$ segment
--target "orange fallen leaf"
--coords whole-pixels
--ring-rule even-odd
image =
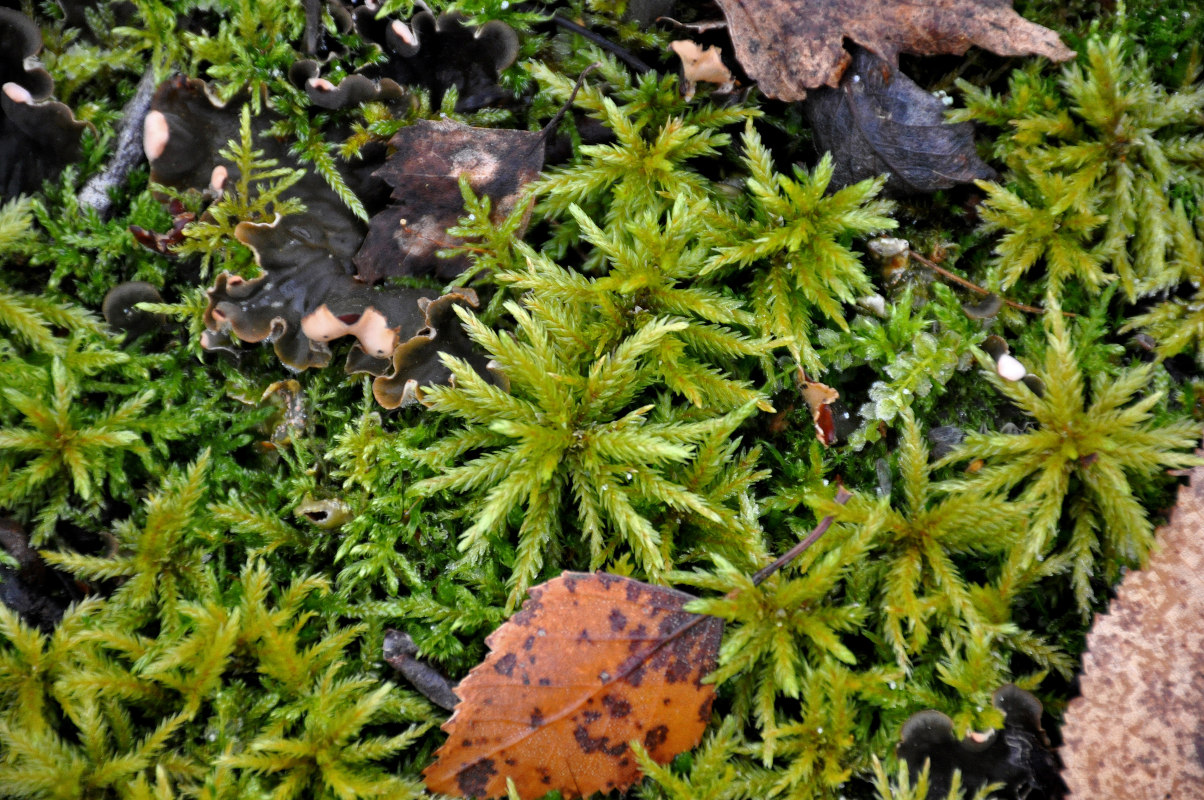
[[[714,669],[724,624],[721,619],[682,611],[692,595],[610,574],[568,573],[533,588],[523,609],[486,639],[491,652],[455,689],[462,701],[443,727],[449,737],[423,775],[429,791],[476,798],[505,796],[507,778],[512,779],[521,798],[534,798],[556,789],[569,798],[627,787],[642,777],[627,742],[637,740],[660,764],[697,745],[710,718],[715,689],[701,680]]]
[[[852,58],[842,45],[845,37],[861,45],[897,68],[899,54],[962,54],[973,44],[1003,55],[1041,55],[1060,62],[1075,54],[1060,41],[1057,34],[1014,13],[1010,0],[773,0],[716,0],[726,17],[738,60],[766,96],[787,101],[804,100],[806,90],[824,85],[835,88]]]

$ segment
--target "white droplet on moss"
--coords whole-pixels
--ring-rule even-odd
[[[1019,361],[1009,354],[1002,354],[996,363],[997,374],[1002,378],[1009,381],[1021,381],[1027,374],[1027,370]]]

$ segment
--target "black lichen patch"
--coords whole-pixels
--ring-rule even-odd
[[[399,20],[380,22],[368,9],[356,10],[355,19],[360,34],[381,44],[390,58],[376,69],[380,74],[401,84],[423,86],[430,92],[432,106],[438,109],[447,90],[454,88],[458,96],[456,107],[457,112],[473,111],[509,98],[510,94],[497,85],[500,73],[514,62],[518,54],[518,37],[514,30],[503,22],[495,20],[478,27],[470,24],[465,16],[455,11],[437,16],[420,1],[415,6],[418,10],[407,24]]]
[[[972,734],[959,741],[954,734],[953,724],[949,717],[935,710],[922,711],[912,716],[903,726],[896,752],[916,774],[926,761],[930,762],[929,797],[943,797],[948,793],[954,771],[961,771],[963,790],[970,795],[988,783],[1004,783],[1010,797],[1027,798],[1061,797],[1066,789],[1059,775],[1059,766],[1041,724],[1042,706],[1033,695],[1009,684],[997,690],[993,696],[993,704],[1005,714],[1004,729]]]
[[[454,305],[476,306],[478,302],[475,292],[470,289],[452,290],[437,299],[421,298],[416,303],[424,317],[422,326],[409,338],[399,343],[392,351],[391,367],[373,381],[373,396],[382,406],[390,409],[423,401],[422,385],[453,383],[451,370],[442,362],[441,354],[451,355],[467,363],[485,380],[496,385],[506,386],[505,376],[492,370],[493,363],[469,338],[455,312]],[[527,603],[532,614],[539,606],[533,598]],[[525,608],[517,617],[528,612]]]
[[[387,78],[374,80],[362,74],[351,74],[336,84],[320,76],[320,66],[315,60],[305,59],[295,63],[289,71],[290,82],[305,92],[311,103],[320,108],[335,110],[354,107],[367,102],[381,102],[389,104],[397,104],[406,99],[406,94],[396,82]]]
[[[618,608],[613,608],[608,617],[610,625],[612,631],[617,632],[621,632],[626,628],[628,621],[626,617]]]
[[[36,56],[43,46],[41,33],[33,21],[19,12],[8,8],[0,8],[0,92],[0,201],[40,189],[44,180],[56,178],[66,165],[78,160],[82,154],[81,140],[87,124],[76,119],[71,109],[62,103],[50,100],[54,85],[49,72],[36,65]]]
[[[163,299],[157,288],[152,284],[142,281],[132,281],[115,285],[106,295],[102,304],[102,314],[110,327],[125,334],[128,341],[161,329],[167,321],[165,315],[142,310],[137,307],[139,303],[162,303]]]

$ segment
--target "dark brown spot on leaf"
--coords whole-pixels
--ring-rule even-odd
[[[463,795],[469,797],[477,797],[484,796],[489,779],[497,773],[494,761],[490,759],[483,759],[467,767],[459,772],[456,777],[457,783]]]
[[[512,674],[516,663],[516,656],[512,653],[506,653],[499,661],[495,663],[494,668],[498,674],[508,677]]]
[[[612,717],[617,718],[623,718],[630,714],[632,710],[631,704],[623,698],[615,695],[609,695],[602,696],[602,703]]]
[[[645,733],[644,740],[644,747],[651,755],[655,749],[665,742],[668,737],[668,728],[664,725],[659,725],[650,729]]]
[[[579,725],[574,731],[574,737],[580,749],[587,754],[601,752],[611,756],[618,756],[627,751],[627,745],[624,741],[612,747],[609,743],[609,737],[604,736],[595,738],[590,737],[587,728]]]
[[[612,631],[617,632],[623,631],[626,627],[628,622],[626,616],[617,608],[613,608],[608,617],[610,625]]]

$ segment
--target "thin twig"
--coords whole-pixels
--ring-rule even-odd
[[[632,69],[641,74],[649,72],[653,69],[637,57],[619,45],[592,31],[557,14],[552,16],[552,21],[556,24],[591,41],[612,53]]]
[[[588,74],[602,66],[601,62],[593,62],[583,70],[576,82],[570,95],[567,100],[541,131],[541,141],[545,141],[555,130],[571,107]]]
[[[934,262],[912,249],[908,249],[909,256],[914,258],[926,267],[932,270],[943,277],[965,288],[986,296],[994,293],[941,267]],[[1022,311],[1035,314],[1044,314],[1045,310],[1041,308],[1022,304],[1000,296],[1000,300],[1007,306]],[[1074,313],[1062,311],[1063,315],[1069,317],[1076,317]]]
[[[758,586],[776,572],[798,557],[816,542],[828,529],[834,521],[832,514],[824,517],[809,535],[769,565],[756,572],[752,578],[753,585]],[[842,487],[839,488],[835,497],[835,502],[843,505],[853,496]]]
[[[157,84],[154,67],[148,67],[139,82],[134,96],[126,106],[114,153],[106,169],[91,178],[77,195],[80,205],[94,210],[103,218],[110,212],[112,203],[109,191],[125,184],[129,174],[145,157],[142,144],[143,127]]]

